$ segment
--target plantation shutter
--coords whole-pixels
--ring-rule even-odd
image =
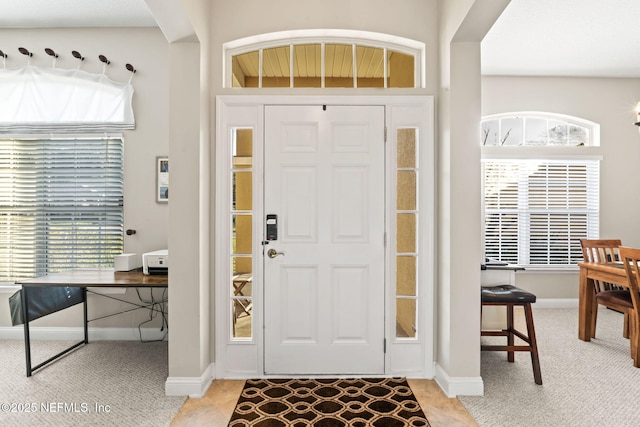
[[[123,253],[123,143],[121,138],[105,138],[101,139],[76,139],[36,140],[14,139],[0,140],[0,281],[5,282],[76,268],[92,268],[109,267],[113,265],[113,255]]]
[[[579,239],[598,238],[599,222],[599,162],[595,160],[486,160],[484,164],[485,176],[484,188],[485,210],[485,256],[511,263],[532,266],[563,266],[574,265],[583,259]]]

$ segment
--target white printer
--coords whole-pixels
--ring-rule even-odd
[[[143,269],[143,273],[147,275],[164,275],[168,274],[168,250],[166,249],[151,252],[143,253],[142,255]]]

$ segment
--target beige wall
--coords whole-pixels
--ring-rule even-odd
[[[272,32],[303,29],[346,29],[384,33],[420,41],[427,42],[427,82],[426,93],[434,95],[437,84],[437,33],[438,29],[436,0],[406,0],[393,2],[378,0],[337,0],[311,1],[271,0],[267,2],[260,0],[243,0],[242,2],[224,1],[215,1],[212,6],[212,22],[217,23],[211,27],[212,77],[214,95],[239,93],[231,89],[222,90],[222,44],[237,39]],[[243,93],[260,93],[258,89],[243,91]],[[302,89],[298,89],[295,94],[310,93]],[[343,91],[331,92],[327,89],[324,93],[346,93]],[[399,90],[398,93],[412,93],[412,91]],[[370,91],[379,95],[379,89]],[[317,89],[309,91],[318,95]],[[358,94],[363,94],[364,90],[359,90]]]
[[[587,148],[583,152],[602,156],[600,186],[600,238],[620,238],[626,246],[640,246],[640,227],[635,226],[640,208],[640,193],[636,191],[625,191],[623,186],[637,181],[640,152],[640,137],[637,127],[632,124],[637,120],[633,109],[640,96],[640,79],[537,77],[508,77],[486,76],[482,78],[482,114],[487,115],[515,111],[534,111],[558,113],[579,117],[598,123],[601,127],[600,147]],[[539,298],[577,298],[578,273],[530,273],[524,272],[517,275],[517,283],[536,293]]]
[[[85,71],[101,73],[103,64],[98,60],[98,55],[103,54],[111,61],[106,70],[107,76],[115,81],[123,82],[129,80],[130,74],[125,68],[125,63],[131,63],[138,70],[132,81],[135,90],[133,101],[137,129],[124,132],[125,161],[124,170],[125,179],[124,183],[125,229],[132,228],[138,230],[134,236],[125,236],[125,252],[141,253],[168,247],[168,206],[155,203],[155,156],[167,156],[169,151],[168,122],[168,94],[169,76],[167,68],[168,46],[162,33],[156,28],[124,29],[0,29],[3,51],[8,54],[7,68],[19,68],[27,64],[26,57],[18,53],[18,47],[26,47],[34,54],[31,60],[32,65],[48,67],[52,64],[51,58],[43,50],[50,47],[60,55],[55,65],[59,68],[75,68],[78,62],[71,55],[71,50],[77,50],[86,58],[81,67]],[[111,327],[134,328],[143,321],[148,319],[148,313],[137,311],[91,323],[91,327]],[[75,308],[37,320],[33,326],[80,326],[80,318]],[[90,313],[94,315],[131,308],[130,305],[90,296]],[[0,328],[11,326],[7,300],[10,293],[2,291],[0,295]],[[128,291],[127,298],[136,299],[134,291]],[[159,325],[157,320],[146,326]]]
[[[128,238],[126,251],[141,252],[169,245],[172,252],[170,319],[169,377],[199,377],[212,362],[214,326],[213,300],[214,272],[210,270],[214,260],[212,226],[216,213],[213,191],[215,131],[214,96],[239,92],[222,88],[222,43],[240,38],[275,31],[322,28],[349,29],[384,33],[421,41],[426,44],[426,89],[395,89],[388,94],[436,95],[439,119],[437,168],[438,196],[437,253],[438,279],[436,283],[436,362],[452,377],[479,377],[479,353],[477,332],[479,325],[477,285],[479,281],[478,261],[480,256],[479,189],[468,184],[479,178],[479,149],[473,142],[478,132],[479,108],[479,37],[484,29],[465,21],[474,7],[481,8],[483,4],[496,4],[495,0],[404,0],[400,2],[377,0],[328,0],[321,2],[282,0],[245,0],[241,2],[190,0],[183,2],[201,43],[167,43],[157,29],[65,30],[1,30],[16,46],[60,40],[58,45],[42,46],[62,51],[79,50],[87,55],[106,54],[115,63],[131,62],[136,66],[134,106],[138,122],[137,130],[127,133],[125,176],[126,227],[139,230],[135,238]],[[172,160],[172,202],[168,205],[156,205],[153,198],[154,158],[167,153]],[[449,45],[460,24],[477,31],[461,38],[454,52],[449,52]],[[294,94],[319,94],[315,89],[299,89]],[[380,94],[380,89],[361,89],[358,94]],[[269,94],[292,93],[289,89],[273,89]],[[344,90],[325,90],[323,94],[351,93]],[[244,94],[263,93],[249,89]]]
[[[479,282],[479,269],[477,263],[455,264],[455,275],[448,259],[480,259],[480,223],[479,188],[470,187],[467,173],[476,169],[479,175],[479,147],[472,142],[479,126],[480,85],[479,80],[479,35],[489,27],[482,20],[493,14],[484,15],[476,10],[472,15],[476,22],[465,24],[472,44],[460,46],[454,66],[458,85],[455,89],[460,96],[453,102],[446,102],[447,115],[455,118],[456,134],[454,138],[445,137],[438,142],[438,150],[450,151],[453,157],[446,157],[448,164],[438,164],[437,181],[446,181],[446,185],[439,187],[439,200],[450,204],[439,213],[437,235],[447,238],[434,256],[439,259],[439,274],[436,292],[438,298],[436,335],[443,333],[437,340],[436,360],[449,377],[479,377],[479,297],[475,291]],[[257,0],[247,0],[242,2],[214,2],[211,6],[210,46],[204,55],[211,61],[209,78],[211,101],[218,95],[239,94],[238,90],[222,87],[222,44],[240,38],[278,31],[321,28],[350,29],[385,33],[421,41],[426,44],[426,88],[421,90],[409,89],[394,89],[393,94],[424,94],[448,97],[444,81],[448,79],[440,75],[439,48],[451,41],[441,34],[439,8],[453,4],[461,12],[445,19],[452,36],[473,5],[481,9],[484,1],[441,1],[408,0],[396,2],[366,0],[310,2],[275,0],[268,2]],[[214,139],[215,110],[210,115],[212,147],[217,143]],[[315,89],[295,89],[296,95],[319,94]],[[509,1],[491,2],[492,12],[505,6]],[[378,89],[359,89],[358,94],[380,94]],[[292,93],[289,89],[269,89],[269,94]],[[441,122],[446,124],[439,136],[446,135],[452,127],[450,122]],[[211,198],[211,221],[215,220],[215,199]],[[264,92],[258,89],[246,89],[242,94],[259,94]],[[323,94],[344,94],[345,90],[324,90]],[[170,363],[170,376],[177,372]],[[211,290],[216,286],[211,273]],[[187,315],[188,306],[179,308]],[[215,164],[212,149],[210,165]],[[439,282],[441,277],[445,278],[446,286]],[[211,344],[216,325],[211,330]],[[438,114],[444,114],[445,110],[441,107]],[[214,316],[211,312],[209,321],[213,322]],[[213,234],[211,241],[212,246],[216,238]],[[446,257],[440,249],[447,250]],[[451,203],[451,194],[456,195]]]
[[[480,148],[476,138],[479,133],[480,113],[480,41],[509,1],[459,0],[441,0],[440,4],[440,84],[438,110],[438,167],[436,185],[438,190],[437,209],[437,263],[438,267],[436,305],[437,317],[435,328],[437,332],[436,361],[448,377],[467,377],[469,384],[468,393],[475,383],[475,392],[481,392],[480,369],[480,298],[479,293],[481,252],[480,165]],[[453,384],[445,393],[458,394]]]

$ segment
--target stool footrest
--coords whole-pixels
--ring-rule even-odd
[[[505,306],[507,311],[507,325],[506,329],[498,330],[481,330],[481,336],[507,337],[507,345],[481,345],[481,351],[503,351],[507,352],[509,362],[514,362],[514,353],[517,351],[525,351],[530,353],[535,383],[541,385],[542,380],[533,319],[531,305],[536,299],[535,295],[529,293],[521,289],[508,285],[499,285],[501,286],[483,287],[481,300],[482,306]],[[524,310],[526,326],[528,334],[518,331],[514,326],[514,306],[522,306]],[[516,337],[524,341],[527,345],[515,345],[514,341]]]
[[[529,346],[518,346],[490,345],[482,345],[481,348],[482,351],[522,351],[531,352],[533,347]]]
[[[525,335],[521,332],[517,330],[513,329],[513,330],[491,331],[481,331],[481,336],[503,336],[507,337],[511,334],[515,335],[516,336],[526,342],[530,344],[532,342],[531,341],[528,336]]]

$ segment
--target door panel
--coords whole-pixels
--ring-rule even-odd
[[[278,238],[265,245],[264,269],[265,317],[265,373],[271,374],[384,374],[384,107],[308,106],[266,106],[265,111],[265,142],[264,213],[278,215]],[[265,254],[270,248],[280,253],[272,258]]]

